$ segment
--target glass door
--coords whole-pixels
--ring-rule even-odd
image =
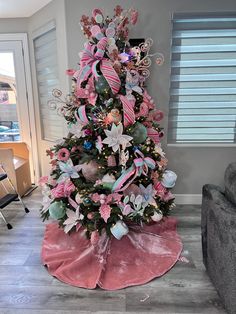
[[[25,73],[22,44],[22,41],[0,41],[0,142],[12,142],[21,141],[25,142],[31,147],[30,128],[30,124],[29,111],[27,97]]]
[[[20,135],[19,122],[17,111],[16,101],[17,97],[16,88],[16,82],[14,60],[14,54],[11,50],[7,52],[0,52],[0,142],[16,141],[20,141],[21,137]]]

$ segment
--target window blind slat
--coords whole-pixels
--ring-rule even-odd
[[[200,108],[202,109],[191,109],[193,108],[185,109],[171,109],[170,107],[170,111],[172,111],[172,114],[175,115],[196,115],[194,114],[200,115],[198,114],[205,115],[236,115],[236,108],[227,108],[229,109],[224,108],[206,109]]]
[[[205,108],[209,109],[224,108],[236,108],[236,102],[221,102],[217,101],[219,102],[170,102],[170,109],[198,109]]]
[[[215,51],[217,52],[200,52],[194,53],[196,52],[186,53],[182,53],[174,54],[172,58],[173,61],[197,61],[206,60],[217,61],[221,59],[222,57],[222,52],[221,52]],[[224,59],[229,60],[235,60],[236,58],[236,52],[230,52],[226,51],[228,52],[224,52]]]
[[[179,120],[178,125],[178,127],[181,128],[188,128],[188,129],[192,127],[199,128],[203,127],[212,128],[220,128],[229,127],[234,128],[235,126],[235,122],[233,121],[213,121],[215,122],[208,121],[204,121],[198,122],[200,121],[182,122],[184,121],[180,122]],[[174,127],[173,129],[175,129]]]
[[[172,61],[172,67],[218,67],[218,66],[220,67],[225,66],[223,67],[230,66],[236,66],[236,59],[219,59],[217,60],[191,60],[183,61],[185,60],[176,61]]]
[[[186,88],[172,89],[170,95],[212,95],[210,94],[217,95],[230,95],[228,94],[236,95],[236,88],[214,88],[208,87],[210,88],[196,88],[190,89],[192,88]]]
[[[171,81],[174,82],[195,82],[200,81],[198,82],[211,81],[233,81],[235,85],[236,77],[236,73],[234,74],[230,74],[226,73],[224,74],[193,74],[187,75],[189,74],[177,75],[172,74]]]
[[[235,37],[236,35],[236,29],[229,29],[225,28],[227,29],[215,29],[209,30],[211,29],[206,29],[200,30],[202,29],[192,30],[183,30],[173,31],[173,38],[199,38],[204,37],[202,38],[215,37]]]
[[[203,101],[214,102],[220,101],[225,102],[232,101],[236,101],[236,96],[235,94],[227,95],[222,95],[218,94],[218,95],[213,94],[211,95],[171,95],[170,100],[172,102],[186,102],[190,101],[201,102]]]
[[[218,51],[216,52],[235,52],[236,50],[236,46],[235,44],[229,45],[223,45],[223,44],[220,46],[216,44],[208,45],[196,45],[196,42],[195,40],[194,43],[195,45],[189,46],[191,45],[183,45],[183,42],[181,46],[179,45],[173,46],[172,48],[172,52],[173,54],[177,54],[181,53],[182,54],[187,53],[191,53],[191,57],[194,52],[198,52],[198,53],[202,52],[202,53],[206,52],[206,53]]]
[[[236,67],[232,67],[234,66],[230,67],[202,67],[196,68],[192,67],[186,68],[173,68],[172,66],[172,72],[173,76],[175,74],[183,75],[188,74],[203,74],[201,75],[208,74],[235,74],[236,72]]]
[[[219,45],[218,49],[222,49],[220,47],[222,44],[223,46],[228,45],[235,45],[235,37],[211,37],[213,38],[208,37],[204,38],[202,37],[198,38],[194,37],[194,38],[188,37],[190,38],[173,38],[172,43],[173,47],[178,46],[184,47],[187,46],[193,46],[194,49],[197,46],[199,46],[199,48],[206,48],[200,46],[210,46],[209,48],[213,45]]]

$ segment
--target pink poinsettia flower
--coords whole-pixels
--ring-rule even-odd
[[[166,193],[165,194],[163,197],[163,201],[167,202],[175,198],[173,194],[169,191]]]
[[[39,179],[38,183],[41,187],[42,186],[46,184],[47,182],[48,184],[48,176],[43,176]]]
[[[75,185],[69,180],[66,181],[61,183],[60,183],[54,188],[51,191],[52,196],[55,198],[69,197],[74,190],[75,192]]]
[[[51,191],[52,196],[55,198],[61,198],[65,196],[64,191],[64,183],[62,183],[58,184],[55,188],[54,187]]]
[[[61,161],[67,161],[69,158],[70,157],[70,153],[68,149],[66,148],[61,148],[57,153],[57,159]]]
[[[68,196],[66,197],[70,196],[71,193],[75,191],[76,188],[74,184],[69,180],[68,180],[64,182],[64,190],[65,196]]]
[[[104,204],[100,206],[99,211],[101,216],[107,224],[107,220],[109,219],[111,213],[111,209],[110,205]]]

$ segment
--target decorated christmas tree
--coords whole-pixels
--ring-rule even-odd
[[[72,86],[71,93],[63,100],[60,90],[54,90],[53,94],[56,98],[58,109],[67,121],[69,134],[47,152],[51,159],[52,168],[50,176],[41,178],[40,182],[43,186],[44,206],[41,213],[44,220],[50,218],[56,219],[66,233],[76,232],[83,227],[88,237],[94,244],[102,233],[106,233],[119,239],[129,232],[129,226],[136,224],[141,225],[153,222],[159,222],[167,216],[174,203],[174,197],[170,190],[175,184],[176,176],[173,172],[167,169],[167,161],[160,142],[164,134],[160,124],[163,114],[157,107],[145,87],[145,82],[149,75],[149,68],[151,64],[151,58],[155,57],[157,64],[162,64],[163,58],[159,53],[151,54],[152,39],[148,38],[138,45],[128,38],[129,32],[128,26],[136,24],[138,15],[135,9],[123,10],[120,6],[116,6],[113,18],[105,17],[99,8],[94,10],[91,18],[83,15],[81,19],[81,27],[88,41],[84,44],[84,49],[80,54],[79,70],[68,70],[67,74],[72,77]]]

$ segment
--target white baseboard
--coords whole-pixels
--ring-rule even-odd
[[[178,204],[190,204],[197,205],[201,204],[202,200],[202,195],[200,194],[175,194],[175,203]]]

